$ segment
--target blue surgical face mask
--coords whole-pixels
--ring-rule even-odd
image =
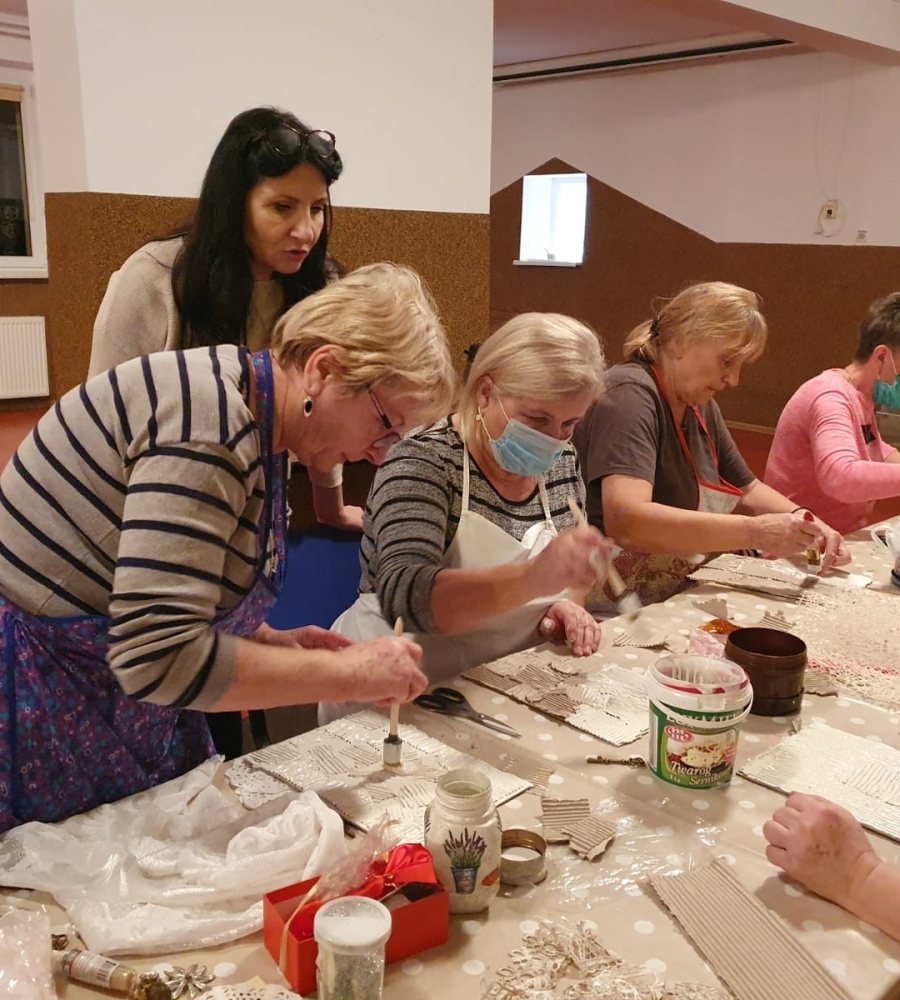
[[[513,474],[536,477],[545,473],[554,465],[563,452],[566,442],[540,432],[513,418],[507,416],[501,402],[497,401],[508,422],[501,435],[496,439],[491,438],[485,427],[492,453],[500,467]]]
[[[893,384],[888,384],[876,379],[873,392],[873,398],[876,405],[882,407],[886,407],[892,409],[900,409],[900,374]]]
[[[892,362],[891,367],[894,372],[894,378],[886,380],[881,377],[884,372],[885,363],[883,360],[878,379],[876,380],[876,384],[879,382],[889,388],[893,388],[896,383],[897,379],[900,375],[894,362],[893,355],[892,353],[890,356]],[[885,362],[887,357],[886,355]]]

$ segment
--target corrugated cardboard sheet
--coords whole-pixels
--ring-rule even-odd
[[[794,938],[784,921],[741,885],[726,864],[718,860],[678,875],[653,877],[650,882],[662,901],[718,975],[733,992],[737,1000],[849,1000],[849,996]]]
[[[739,773],[754,782],[785,793],[798,791],[821,795],[845,807],[867,828],[900,842],[900,752],[884,744],[846,733],[823,724],[808,726],[744,764]]]

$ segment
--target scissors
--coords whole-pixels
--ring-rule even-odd
[[[468,719],[473,722],[501,732],[514,737],[521,737],[520,733],[501,721],[475,710],[462,693],[453,688],[437,687],[430,692],[419,696],[413,701],[416,705],[427,710],[447,715]]]

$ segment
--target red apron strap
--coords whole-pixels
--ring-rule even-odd
[[[650,369],[659,389],[661,396],[669,411],[683,452],[691,468],[698,485],[712,486],[706,483],[700,477],[679,421],[675,419],[675,415],[658,369],[656,365],[651,365]],[[724,479],[718,471],[718,453],[704,420],[698,408],[692,405],[691,409],[708,443],[715,466],[720,485],[741,493],[738,489]]]

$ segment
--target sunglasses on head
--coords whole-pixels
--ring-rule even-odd
[[[287,158],[295,155],[302,146],[308,146],[321,157],[326,159],[334,155],[336,150],[336,140],[334,134],[329,131],[320,129],[305,131],[286,124],[271,128],[256,135],[252,142],[264,142],[271,152],[281,157]]]

